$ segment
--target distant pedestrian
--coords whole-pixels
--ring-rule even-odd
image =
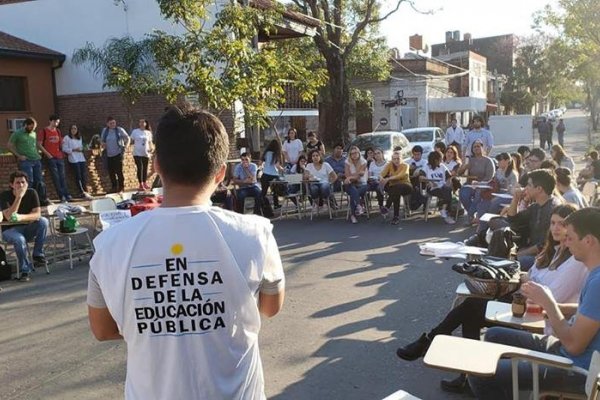
[[[465,138],[465,134],[461,126],[458,125],[456,118],[452,118],[451,122],[451,126],[446,130],[446,134],[445,141],[446,145],[449,146],[454,145],[460,152],[462,149]]]
[[[143,191],[151,189],[147,184],[148,167],[150,156],[153,151],[153,138],[149,122],[145,119],[140,119],[139,121],[138,128],[134,129],[131,134],[131,141],[133,145],[133,156],[137,171],[137,178],[139,185],[139,190]]]
[[[126,131],[122,128],[117,126],[116,120],[112,117],[108,117],[106,126],[100,135],[103,152],[106,156],[109,176],[111,183],[111,193],[122,192],[125,185],[123,171],[123,160],[125,149],[129,146],[130,139]]]
[[[548,150],[550,150],[552,148],[553,144],[553,135],[554,127],[551,120],[549,119],[547,120],[548,128],[548,134],[547,138],[548,146]]]
[[[558,141],[561,146],[564,147],[564,134],[566,130],[566,128],[563,119],[561,118],[558,123],[556,127],[556,129],[558,136]]]
[[[548,142],[549,128],[548,122],[546,118],[542,118],[542,120],[538,122],[537,126],[539,137],[540,148],[542,149],[546,149],[546,143]]]
[[[463,153],[468,157],[472,156],[471,150],[473,145],[476,141],[480,141],[483,145],[483,149],[486,154],[491,154],[492,149],[494,144],[493,137],[490,131],[484,128],[485,123],[482,117],[478,116],[474,116],[471,125],[472,127],[469,131],[463,144]]]
[[[84,152],[83,140],[77,126],[73,124],[70,128],[68,134],[63,139],[62,149],[67,154],[69,163],[74,171],[76,185],[79,191],[79,196],[84,198],[87,200],[91,200],[94,198],[87,192],[87,165]]]
[[[41,149],[46,158],[48,167],[51,173],[52,180],[56,190],[59,199],[63,202],[71,201],[72,199],[68,191],[65,176],[64,154],[62,150],[62,134],[58,127],[60,123],[60,119],[58,115],[54,114],[49,116],[49,125],[39,131],[37,139]]]

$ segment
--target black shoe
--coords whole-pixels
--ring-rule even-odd
[[[21,275],[19,279],[20,282],[28,282],[32,279],[31,278],[29,273],[21,273]]]
[[[393,218],[391,222],[392,225],[398,225],[400,222],[399,216],[398,218],[397,216]]]
[[[455,393],[468,393],[473,394],[469,385],[466,374],[460,374],[457,378],[453,379],[443,379],[440,383],[441,389],[446,392]]]
[[[427,334],[423,333],[420,338],[416,341],[407,345],[408,346],[398,348],[396,352],[397,356],[402,359],[409,361],[413,361],[425,355],[432,341],[427,337]]]
[[[45,268],[47,265],[47,261],[45,257],[46,256],[33,256],[33,264],[35,268],[41,268],[39,267]]]

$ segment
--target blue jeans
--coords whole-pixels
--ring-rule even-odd
[[[57,193],[59,199],[67,198],[67,200],[70,196],[68,192],[66,183],[65,178],[65,168],[63,159],[52,158],[47,160],[48,166],[52,176],[53,183],[56,189]]]
[[[261,196],[261,190],[259,187],[252,185],[254,186],[245,187],[237,189],[236,193],[237,199],[238,212],[244,213],[244,202],[247,197],[253,197],[255,200],[254,210],[255,214],[260,214]]]
[[[49,222],[45,217],[41,217],[40,219],[31,223],[24,225],[15,226],[2,232],[2,236],[5,241],[13,245],[17,256],[20,270],[23,273],[29,273],[31,270],[31,260],[28,259],[27,248],[27,242],[35,238],[33,253],[33,256],[44,256],[44,252],[43,247],[44,245]]]
[[[85,161],[84,162],[70,163],[73,169],[75,175],[75,179],[77,187],[82,194],[87,191],[87,180],[86,175],[87,165]]]
[[[42,166],[40,160],[27,160],[23,161],[19,161],[18,166],[19,170],[20,170],[28,175],[28,180],[31,187],[35,189],[42,180]]]
[[[513,346],[558,355],[560,346],[558,339],[552,336],[543,336],[508,328],[494,327],[486,331],[485,341]],[[507,359],[500,359],[496,373],[493,377],[483,377],[469,376],[469,383],[476,397],[480,399],[493,400],[507,400],[512,399],[512,376],[511,361]],[[584,394],[585,376],[563,369],[551,367],[539,366],[539,384],[540,392],[557,390]],[[518,368],[518,381],[520,390],[532,390],[532,375],[530,362],[520,361]]]
[[[329,183],[325,182],[320,182],[318,183],[311,183],[309,188],[310,190],[310,195],[313,201],[320,199],[324,200],[330,197],[331,191],[331,187]]]
[[[463,186],[459,191],[459,197],[460,201],[464,208],[467,212],[469,218],[474,218],[475,214],[482,211],[484,204],[482,204],[481,191],[468,187]]]
[[[368,184],[363,184],[357,185],[351,184],[346,186],[345,187],[345,191],[350,197],[350,201],[351,213],[355,215],[356,208],[360,201],[360,199],[366,192],[368,188]]]

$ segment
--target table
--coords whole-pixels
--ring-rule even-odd
[[[544,333],[545,324],[543,316],[541,313],[535,314],[529,313],[525,313],[523,317],[519,318],[512,315],[511,303],[506,303],[495,301],[489,301],[486,308],[485,319],[490,322],[501,325],[527,330],[534,333]]]
[[[518,364],[519,358],[528,361],[532,364],[533,386],[533,399],[539,399],[539,372],[538,367],[539,363],[555,367],[569,369],[573,366],[573,362],[568,358],[521,348],[488,342],[443,335],[437,335],[433,340],[424,358],[424,364],[431,367],[448,371],[464,373],[479,376],[490,377],[495,375],[498,362],[501,358],[511,358],[512,365],[513,399],[518,399]]]

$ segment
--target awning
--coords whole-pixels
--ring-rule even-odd
[[[282,110],[272,110],[267,112],[268,116],[273,118],[282,117],[287,117],[310,116],[318,116],[319,114],[318,109],[284,109]]]
[[[451,97],[447,98],[428,98],[428,112],[456,112],[467,111],[482,112],[486,111],[487,102],[485,98],[465,97]]]

